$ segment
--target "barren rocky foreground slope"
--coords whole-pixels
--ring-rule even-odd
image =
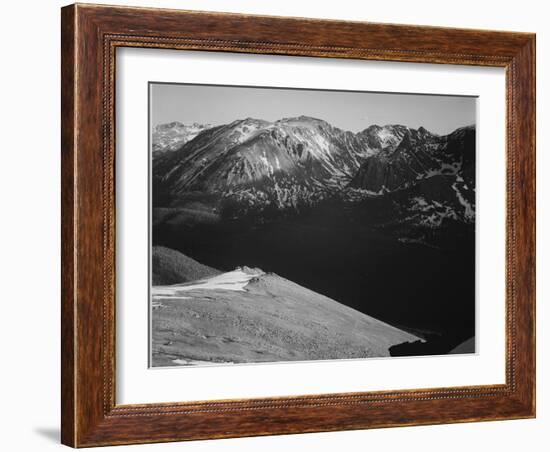
[[[419,339],[414,336],[296,284],[275,274],[267,274],[258,269],[244,268],[180,285],[158,286],[153,287],[152,340],[152,366],[172,366],[177,365],[342,359],[389,356],[389,348],[393,345]]]

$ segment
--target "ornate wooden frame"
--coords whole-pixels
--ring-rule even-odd
[[[62,383],[62,443],[75,447],[355,429],[410,425],[526,418],[535,417],[535,34],[257,16],[77,4],[62,8]],[[119,406],[115,402],[115,259],[114,88],[115,48],[128,46],[193,50],[292,55],[504,67],[506,71],[507,139],[506,148],[507,176],[506,263],[506,384],[500,385],[201,402]]]

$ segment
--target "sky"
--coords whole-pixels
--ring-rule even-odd
[[[170,84],[150,83],[150,109],[152,126],[175,121],[187,124],[195,123],[217,125],[226,124],[235,120],[249,117],[270,121],[303,115],[322,119],[337,127],[357,133],[371,125],[401,124],[415,129],[421,126],[434,133],[447,134],[462,126],[476,124],[476,98],[456,96],[378,93],[369,92],[243,87],[210,85]]]

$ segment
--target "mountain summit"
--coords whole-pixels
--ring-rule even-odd
[[[157,207],[186,206],[191,195],[194,210],[198,199],[209,199],[208,204],[218,212],[230,212],[232,216],[250,212],[281,211],[315,205],[324,200],[336,197],[352,202],[396,192],[392,202],[400,204],[403,215],[409,215],[411,208],[427,224],[436,224],[443,218],[468,222],[473,221],[475,206],[475,127],[461,127],[449,135],[439,136],[422,127],[414,129],[401,125],[373,125],[358,133],[342,130],[321,119],[302,116],[270,121],[252,118],[239,119],[228,124],[209,128],[193,125],[193,137],[172,151],[155,154],[153,165],[154,194],[162,193],[162,200],[154,202]],[[167,137],[175,130],[190,130],[179,122],[156,127],[156,132]],[[433,217],[432,206],[442,215]]]
[[[279,208],[296,207],[302,204],[311,204],[344,187],[354,176],[364,160],[384,148],[386,141],[376,140],[365,134],[357,134],[339,129],[322,120],[304,116],[287,118],[272,122],[249,118],[205,130],[173,152],[156,158],[154,162],[153,173],[156,182],[175,199],[189,192],[218,193],[249,206],[273,205]]]
[[[152,142],[153,154],[161,154],[165,152],[173,151],[179,148],[184,144],[192,139],[202,131],[211,127],[210,125],[206,124],[207,125],[195,123],[187,125],[177,121],[158,125],[153,129],[152,138]]]

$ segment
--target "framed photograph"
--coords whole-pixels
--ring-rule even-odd
[[[75,4],[62,9],[62,443],[80,447],[535,417],[535,38],[534,34]]]

